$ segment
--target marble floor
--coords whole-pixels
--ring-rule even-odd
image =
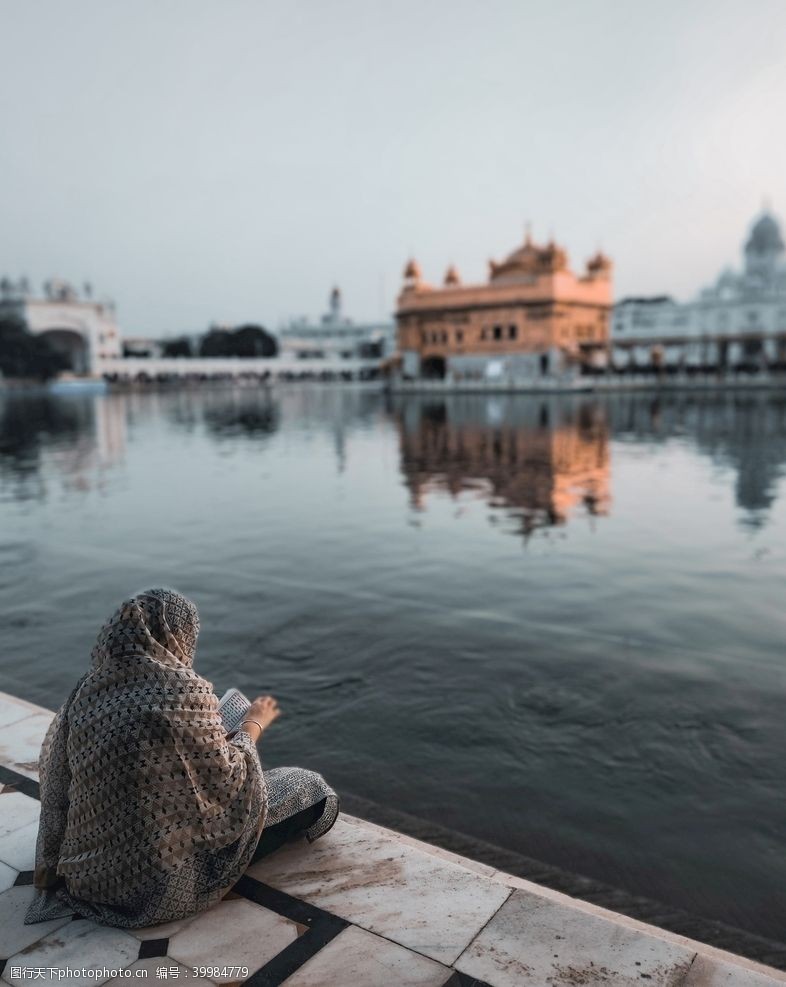
[[[293,843],[253,866],[220,903],[199,916],[157,927],[129,931],[107,928],[74,916],[26,926],[22,917],[31,895],[38,813],[37,753],[53,713],[0,692],[0,973],[7,984],[20,985],[32,980],[63,981],[73,985],[124,984],[131,978],[158,982],[177,980],[197,985],[249,983],[258,987],[567,987],[584,985],[674,987],[762,987],[786,983],[786,974],[572,898],[343,813],[332,830],[315,844]]]

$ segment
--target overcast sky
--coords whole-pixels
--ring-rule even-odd
[[[391,312],[405,261],[414,252],[428,279],[440,281],[448,263],[455,262],[465,280],[485,280],[489,257],[501,258],[520,242],[528,219],[536,239],[555,235],[578,268],[599,245],[614,258],[616,295],[667,292],[688,298],[727,264],[738,264],[741,240],[766,198],[777,215],[786,216],[786,4],[777,0],[558,0],[554,2],[430,0],[287,0],[1,0],[0,273],[88,281],[117,301],[120,324],[127,334],[196,332],[212,321],[260,321],[273,328],[285,317],[323,312],[333,282],[343,288],[347,313],[360,320]]]

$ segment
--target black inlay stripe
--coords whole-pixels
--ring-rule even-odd
[[[459,971],[454,971],[453,975],[446,981],[443,987],[492,987],[488,983],[475,978]]]
[[[265,965],[249,977],[245,982],[246,987],[278,987],[349,925],[349,923],[328,913],[324,913],[316,919],[310,929],[284,949]]]
[[[306,925],[308,930],[247,979],[244,983],[252,987],[277,987],[314,956],[329,942],[350,925],[348,921],[263,883],[245,874],[233,887],[233,891],[251,901],[301,925]]]
[[[279,890],[269,886],[245,874],[237,881],[232,890],[249,900],[300,924],[311,926],[319,919],[327,917],[332,919],[337,917],[315,906],[295,898]]]
[[[317,953],[351,923],[245,875],[232,888],[240,895],[299,924],[307,926],[307,931],[244,982],[254,987],[277,987]],[[40,801],[40,787],[38,782],[4,765],[0,765],[0,785],[11,785],[18,791]],[[168,943],[166,939],[141,941],[139,958],[165,956]],[[33,872],[20,872],[14,884],[25,885],[32,883]],[[0,977],[7,961],[0,959]],[[462,980],[455,987],[465,987]]]
[[[34,878],[34,871],[20,871],[17,876],[14,883],[14,886],[28,886],[33,884]]]
[[[0,765],[0,784],[13,786],[16,790],[37,800],[40,800],[40,787],[38,782],[3,765]]]

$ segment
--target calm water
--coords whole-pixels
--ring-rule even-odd
[[[217,686],[277,694],[285,713],[262,748],[265,763],[299,763],[320,769],[337,787],[639,893],[773,937],[786,939],[786,670],[783,592],[786,585],[786,398],[756,396],[533,399],[494,397],[392,401],[371,393],[304,388],[267,396],[244,390],[61,398],[31,395],[0,400],[0,687],[47,705],[59,704],[84,667],[99,624],[125,595],[148,584],[173,584],[195,599],[203,616],[197,666]]]

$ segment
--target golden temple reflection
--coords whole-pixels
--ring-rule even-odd
[[[608,514],[610,502],[610,470],[609,429],[605,409],[597,403],[577,401],[503,399],[465,396],[446,399],[411,400],[392,407],[399,434],[402,471],[414,510],[425,510],[431,495],[448,493],[453,498],[474,494],[494,508],[502,508],[518,520],[518,531],[526,537],[537,529],[561,525],[580,512],[593,517]]]

